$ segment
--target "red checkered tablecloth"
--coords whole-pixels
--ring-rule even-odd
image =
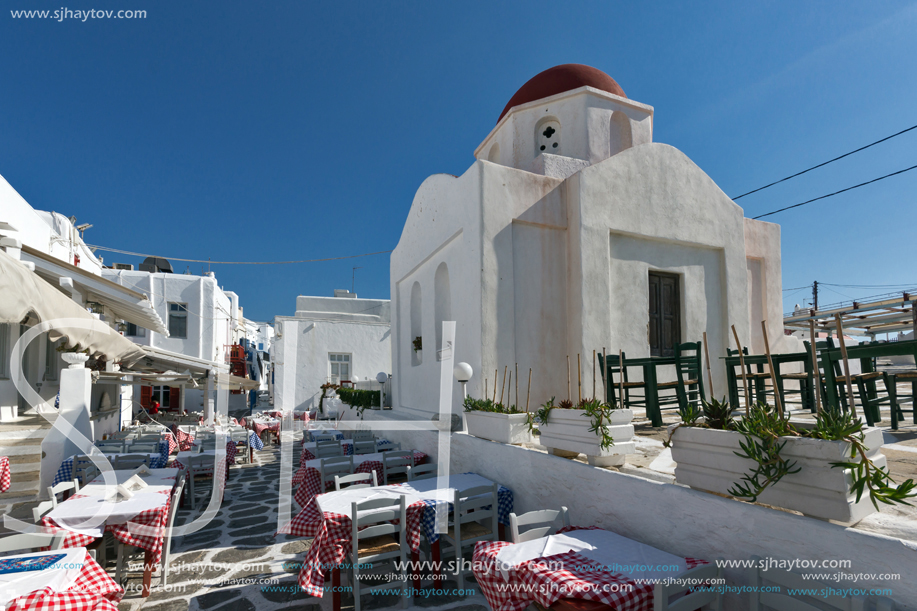
[[[299,576],[299,585],[311,596],[322,597],[326,568],[342,564],[351,552],[351,542],[352,522],[349,516],[330,512],[322,513],[314,497],[298,517],[280,531],[284,533],[315,537],[305,557]],[[407,541],[412,551],[418,551],[420,544],[425,503],[417,502],[407,507]]]
[[[163,432],[163,437],[168,441],[169,447],[169,454],[173,454],[179,450],[179,444],[174,434],[170,431]]]
[[[132,545],[151,552],[153,556],[152,561],[154,565],[159,564],[161,557],[165,528],[168,522],[170,499],[170,490],[159,491],[167,497],[164,505],[141,512],[125,523],[119,524],[105,524],[105,531],[113,534],[116,539],[128,545]],[[67,530],[59,526],[50,518],[46,516],[42,518],[42,525],[52,532],[64,532],[66,535],[63,548],[84,547],[95,541],[94,537]],[[67,500],[85,498],[85,495],[73,495]]]
[[[534,601],[547,608],[563,598],[573,598],[593,601],[608,605],[619,611],[652,611],[654,583],[640,583],[621,574],[605,571],[588,570],[596,563],[581,554],[572,551],[525,562],[507,571],[506,575],[497,567],[496,558],[499,551],[511,542],[477,542],[473,557],[473,572],[483,594],[494,611],[522,611]],[[687,568],[691,569],[706,562],[693,558],[686,558]],[[577,530],[577,526],[562,531]]]
[[[193,445],[194,435],[181,430],[179,427],[175,426],[173,432],[178,444],[179,451],[189,451]],[[170,448],[171,450],[171,443]]]
[[[81,572],[74,584],[65,592],[56,592],[47,587],[11,601],[7,611],[117,611],[117,604],[123,597],[124,591],[91,557],[87,555]]]
[[[11,482],[10,464],[8,457],[0,456],[0,493],[6,492],[10,488]]]
[[[251,421],[252,428],[259,437],[262,435],[263,431],[268,430],[274,431],[279,433],[280,429],[280,422],[272,424],[267,424],[256,421]]]
[[[320,472],[316,468],[303,465],[294,476],[292,482],[294,486],[299,486],[294,496],[294,500],[302,507],[306,507],[314,496],[321,493]],[[376,472],[377,481],[382,484],[384,476],[382,461],[365,461],[355,467],[354,472],[359,473]],[[426,454],[418,450],[413,450],[413,466],[420,464],[427,458]],[[407,456],[406,452],[397,454]]]

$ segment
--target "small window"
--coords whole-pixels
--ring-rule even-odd
[[[152,399],[158,401],[162,410],[170,407],[171,386],[154,386],[152,389]]]
[[[561,124],[555,119],[550,119],[546,118],[537,124],[535,131],[535,156],[545,153],[549,154],[560,155],[561,151],[560,139],[561,133]]]
[[[58,378],[58,363],[59,359],[55,344],[52,342],[49,334],[45,334],[46,340],[45,365],[44,381],[56,381]]]
[[[11,324],[0,323],[0,379],[9,379],[10,338],[11,328]]]
[[[178,339],[187,339],[187,304],[169,302],[169,331],[170,337]]]
[[[351,380],[351,369],[350,354],[334,353],[329,353],[330,374],[331,382],[337,384],[344,380]]]
[[[133,323],[127,323],[126,335],[132,337],[145,337],[145,329],[142,327],[140,327]]]
[[[679,276],[672,274],[649,272],[649,342],[651,356],[659,356],[666,357],[675,355],[675,346],[681,343],[680,323],[681,319],[680,305]]]

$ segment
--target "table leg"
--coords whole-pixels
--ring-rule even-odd
[[[150,596],[150,592],[153,568],[153,553],[147,550],[144,554],[144,570],[141,596],[146,597]]]
[[[651,419],[652,427],[661,427],[663,424],[659,403],[658,386],[655,367],[651,363],[643,366],[646,398],[646,404],[647,416]]]
[[[737,384],[737,378],[734,366],[727,366],[727,384],[730,407],[734,410],[739,409],[739,398]]]
[[[505,525],[501,523],[498,523],[498,540],[501,541],[506,541]]]
[[[886,384],[888,393],[891,416],[892,430],[898,430],[898,416],[897,393],[897,385],[896,376],[893,374],[886,374]]]
[[[415,592],[419,591],[421,587],[421,577],[420,573],[419,568],[420,557],[419,550],[414,550],[411,554],[411,558],[413,565],[412,573],[413,585]]]
[[[331,572],[332,584],[333,591],[332,595],[333,611],[341,611],[341,599],[340,584],[341,580],[339,568],[335,567]]]

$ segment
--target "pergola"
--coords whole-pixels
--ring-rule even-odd
[[[904,292],[893,297],[888,295],[862,301],[855,301],[837,307],[819,310],[812,309],[798,310],[784,318],[785,329],[793,330],[810,331],[810,323],[814,323],[815,330],[830,333],[837,333],[837,317],[839,313],[844,333],[852,335],[864,335],[874,339],[880,334],[917,329],[917,290],[913,293]]]

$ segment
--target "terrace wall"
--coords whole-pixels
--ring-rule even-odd
[[[848,585],[831,587],[891,588],[899,609],[917,609],[917,582],[913,578],[913,568],[917,563],[917,549],[914,543],[713,495],[681,486],[660,483],[583,464],[522,447],[499,444],[460,433],[451,435],[451,472],[476,472],[513,489],[516,513],[546,508],[569,507],[573,524],[595,525],[677,555],[711,559],[741,560],[757,554],[763,558],[817,560],[852,560],[852,566],[843,573],[900,573],[900,581],[868,580]],[[385,431],[377,434],[426,453],[435,461],[438,454],[438,433],[427,431]],[[726,596],[726,610],[747,609],[748,594],[732,595]],[[743,569],[726,570],[727,585],[747,585],[749,581]],[[392,416],[366,411],[366,424]],[[816,572],[835,573],[837,568]]]

